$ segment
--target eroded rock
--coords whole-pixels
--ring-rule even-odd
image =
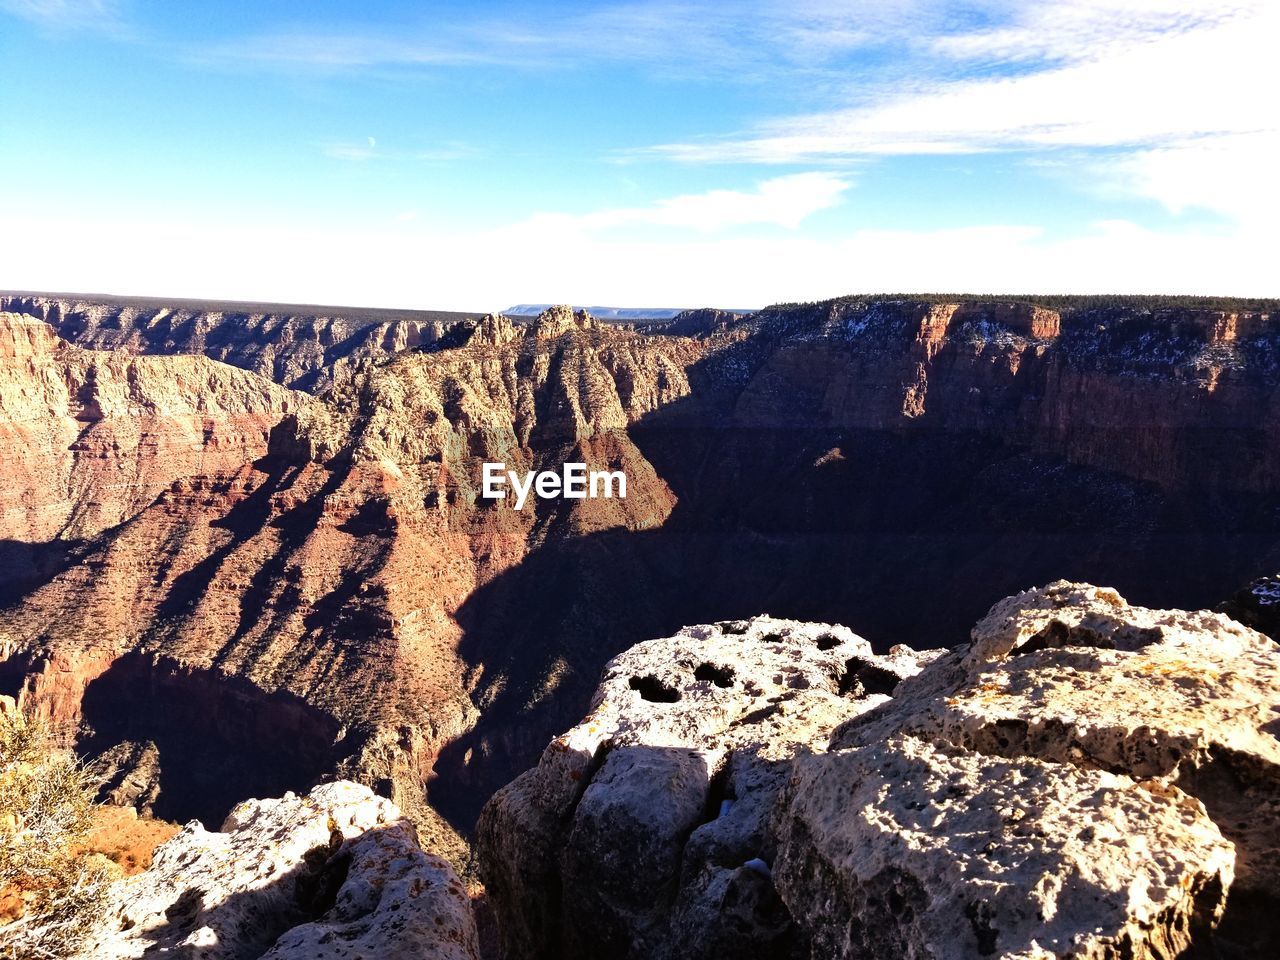
[[[150,870],[116,883],[104,926],[84,955],[96,958],[132,958],[164,952],[213,960],[251,958],[423,957],[468,960],[477,956],[476,932],[466,893],[447,863],[419,849],[413,829],[390,802],[355,783],[341,781],[317,787],[304,797],[288,794],[280,800],[249,800],[235,807],[220,832],[210,832],[194,821],[156,850]]]
[[[490,801],[481,822],[481,864],[502,921],[507,956],[807,956],[827,958],[1170,958],[1184,956],[1272,957],[1280,941],[1280,752],[1280,647],[1222,614],[1134,608],[1111,589],[1060,582],[997,603],[960,649],[921,656],[901,647],[880,658],[844,629],[761,620],[686,629],[676,637],[639,645],[611,662],[587,720],[551,744],[539,765]]]
[[[799,957],[807,954],[804,941],[766,875],[775,850],[768,819],[793,754],[822,747],[839,721],[888,700],[884,692],[869,693],[858,679],[859,671],[881,689],[911,675],[933,656],[899,648],[884,658],[846,628],[764,618],[687,628],[674,637],[642,643],[610,662],[587,719],[548,746],[539,765],[499,792],[486,807],[479,824],[480,870],[497,908],[508,957]]]

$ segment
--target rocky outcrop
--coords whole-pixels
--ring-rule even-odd
[[[768,864],[777,857],[770,818],[795,753],[822,749],[838,722],[884,702],[897,684],[935,656],[897,648],[883,658],[846,628],[761,618],[686,629],[674,637],[642,643],[609,663],[585,721],[551,743],[537,766],[494,795],[477,826],[481,875],[498,911],[505,952],[508,957],[694,957],[803,956],[804,935],[794,927],[769,878]]]
[[[879,660],[841,629],[755,621],[736,639],[721,626],[688,629],[676,638],[641,645],[611,663],[588,718],[549,746],[540,764],[490,800],[479,825],[481,865],[503,925],[506,956],[780,956],[945,958],[998,957],[1167,958],[1191,949],[1241,957],[1271,957],[1280,941],[1273,918],[1280,901],[1280,751],[1273,731],[1280,708],[1280,647],[1222,615],[1134,608],[1112,590],[1061,582],[1002,601],[974,628],[970,644],[925,657],[900,648]]]
[[[158,748],[152,740],[141,743],[123,741],[108,748],[95,759],[91,773],[98,784],[97,802],[120,807],[127,807],[147,816],[153,815],[155,804],[160,794],[160,758]]]
[[[475,960],[479,953],[469,898],[449,865],[419,848],[412,828],[389,802],[350,782],[335,782],[316,788],[304,797],[246,801],[235,808],[219,832],[209,833],[198,823],[190,823],[155,851],[150,869],[115,883],[100,929],[82,955],[95,958],[133,958],[160,952],[218,960],[262,957],[274,960],[319,960],[360,957],[399,958],[438,957],[444,960]]]
[[[84,298],[29,294],[0,294],[0,310],[28,314],[49,322],[61,337],[83,348],[138,355],[201,355],[257,374],[285,386],[318,393],[335,384],[350,381],[367,363],[382,361],[404,350],[432,347],[456,335],[457,326],[475,315],[430,311],[326,308],[269,304],[225,303],[145,298]]]
[[[1218,605],[1217,610],[1228,615],[1246,625],[1280,641],[1280,575],[1267,575],[1254,580],[1242,589],[1235,592],[1230,599]]]

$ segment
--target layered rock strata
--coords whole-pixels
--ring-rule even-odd
[[[974,628],[970,644],[926,657],[900,648],[879,660],[846,631],[765,620],[688,629],[676,638],[641,645],[611,663],[587,719],[549,746],[538,766],[495,795],[482,815],[479,836],[482,871],[498,909],[507,957],[651,956],[1167,958],[1195,949],[1207,955],[1270,957],[1280,942],[1272,917],[1280,898],[1280,753],[1273,728],[1280,713],[1280,647],[1222,615],[1134,608],[1112,590],[1061,582],[1002,601]]]
[[[285,415],[298,412],[310,399],[252,374],[199,357],[140,357],[83,350],[60,339],[48,324],[28,316],[0,312],[0,475],[0,540],[30,545],[86,540],[137,515],[177,481],[203,477],[209,483],[235,476],[267,452],[269,432]],[[3,579],[17,578],[25,571],[8,569]]]
[[[433,846],[462,861],[466,855],[453,832],[424,805],[423,788],[441,747],[475,721],[456,613],[469,594],[546,542],[661,525],[675,498],[626,433],[630,422],[688,391],[684,369],[700,355],[700,347],[684,338],[650,339],[560,308],[519,329],[497,316],[469,325],[465,344],[437,354],[407,353],[319,403],[303,403],[272,430],[267,457],[247,457],[232,475],[195,475],[172,481],[149,508],[88,546],[83,560],[34,592],[0,620],[0,689],[19,693],[26,706],[81,732],[81,745],[93,753],[123,741],[154,741],[160,757],[157,815],[217,822],[236,798],[305,787],[335,769],[392,795],[418,822]],[[628,474],[626,499],[534,501],[524,510],[480,498],[481,462],[502,460],[511,470],[556,469],[567,460]]]
[[[461,322],[475,318],[469,314],[428,311],[364,310],[297,306],[117,298],[89,298],[12,294],[0,296],[0,310],[29,314],[51,323],[61,336],[83,348],[139,355],[200,355],[247,370],[286,386],[316,392],[349,379],[367,364],[382,361],[403,350],[432,346],[448,339]]]
[[[537,759],[548,737],[580,718],[605,661],[634,643],[694,623],[770,610],[793,617],[851,623],[868,636],[951,645],[998,595],[1063,573],[1116,584],[1148,604],[1207,605],[1280,560],[1273,404],[1280,358],[1270,307],[1078,302],[941,302],[880,298],[774,308],[751,317],[690,314],[666,336],[610,327],[560,307],[520,327],[500,315],[452,323],[439,337],[329,379],[324,397],[280,392],[290,406],[217,406],[186,461],[127,438],[184,436],[163,417],[204,404],[196,390],[185,406],[128,401],[109,425],[86,422],[94,453],[76,460],[72,496],[41,488],[36,461],[60,464],[81,436],[60,433],[43,448],[34,428],[13,429],[3,448],[17,478],[7,496],[44,490],[16,513],[26,527],[0,548],[30,575],[0,612],[0,689],[80,733],[80,746],[92,755],[122,743],[155,743],[157,815],[218,823],[236,800],[302,789],[335,770],[389,793],[418,823],[432,848],[458,857],[483,799]],[[567,460],[628,472],[626,501],[534,501],[522,511],[478,497],[481,463],[500,460],[516,471],[557,469]],[[203,359],[92,355],[104,371],[128,370],[158,398],[188,394],[150,375],[183,379],[192,363],[217,371],[217,398],[270,384]],[[60,366],[15,360],[12,396],[40,396]],[[180,350],[194,343],[185,332],[120,349]],[[298,327],[287,324],[251,334],[298,346]],[[241,321],[227,314],[216,327],[229,337]],[[80,355],[73,346],[44,345],[57,356]],[[248,422],[242,443],[222,432]],[[115,329],[105,313],[94,338]]]

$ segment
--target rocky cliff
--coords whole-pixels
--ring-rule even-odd
[[[1164,958],[1184,956],[1270,957],[1280,943],[1274,919],[1280,886],[1274,854],[1280,841],[1280,755],[1274,729],[1280,706],[1280,647],[1223,615],[1134,608],[1112,590],[1061,582],[1000,601],[954,651],[921,655],[899,646],[882,658],[844,628],[760,619],[685,629],[670,639],[646,642],[610,662],[585,719],[549,745],[537,766],[494,795],[479,822],[480,869],[498,909],[506,957],[644,957]]]
[[[1017,301],[890,301],[846,299],[806,307],[772,308],[751,319],[753,348],[734,358],[746,383],[734,412],[744,422],[761,425],[809,425],[816,421],[848,429],[899,429],[975,435],[1041,451],[1070,462],[1155,482],[1166,489],[1206,488],[1275,492],[1280,480],[1277,440],[1276,378],[1280,360],[1280,322],[1270,309],[1230,310],[1131,302],[1063,304],[1057,310]]]
[[[660,525],[674,504],[669,490],[628,437],[627,424],[689,390],[683,370],[702,350],[687,338],[651,339],[555,309],[522,329],[497,316],[469,326],[464,344],[440,353],[409,352],[328,395],[324,403],[301,405],[273,430],[267,457],[245,457],[237,473],[175,479],[150,507],[87,546],[83,559],[4,613],[0,685],[59,722],[80,727],[80,747],[90,753],[149,741],[157,747],[160,789],[151,806],[160,816],[218,820],[236,799],[302,787],[338,768],[396,797],[444,852],[464,856],[422,800],[422,788],[443,745],[465,732],[477,716],[468,664],[459,653],[458,609],[480,585],[518,563],[541,543]],[[480,463],[488,459],[522,470],[573,461],[627,471],[631,489],[625,499],[536,502],[523,509],[478,498]]]
[[[235,469],[186,466],[124,522],[100,531],[19,601],[0,611],[0,689],[75,727],[85,752],[148,758],[145,770],[119,769],[117,779],[160,815],[216,823],[237,800],[303,789],[335,769],[393,796],[436,850],[458,858],[484,798],[536,760],[548,738],[581,716],[605,662],[634,643],[695,623],[772,611],[792,618],[846,622],[884,645],[950,646],[997,596],[1062,575],[1115,583],[1138,602],[1206,607],[1280,562],[1280,485],[1272,469],[1275,332],[1266,305],[1236,306],[875,299],[776,308],[754,316],[686,316],[683,336],[623,330],[559,307],[522,326],[498,315],[455,323],[440,340],[338,378],[312,402],[288,392],[265,449],[241,450]],[[628,473],[626,500],[535,500],[523,510],[478,497],[481,463],[500,460],[520,472],[579,461]],[[133,476],[134,446],[104,446],[100,466]],[[197,358],[176,358],[259,384],[262,379]],[[139,406],[122,408],[133,423],[152,415]],[[166,359],[117,356],[125,366]],[[5,455],[22,463],[19,437]]]
[[[434,344],[447,337],[457,324],[473,315],[432,311],[407,311],[333,308],[112,297],[86,298],[29,294],[0,294],[0,310],[31,315],[49,322],[63,338],[84,348],[142,355],[199,354],[253,372],[286,386],[315,392],[350,378],[364,363],[384,359],[403,350]]]
[[[83,350],[61,340],[47,324],[27,316],[0,312],[0,506],[1,580],[7,587],[40,575],[32,551],[57,543],[72,544],[86,540],[137,515],[180,478],[231,478],[266,453],[269,432],[284,416],[299,410],[309,398],[240,370],[197,357],[139,357]]]

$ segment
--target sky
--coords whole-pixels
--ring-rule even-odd
[[[0,288],[432,309],[493,310],[523,302],[747,308],[863,292],[1280,294],[1280,87],[1273,53],[1280,41],[1280,4],[1272,0],[759,0],[736,2],[525,3],[292,0],[253,4],[191,0],[0,0]]]

